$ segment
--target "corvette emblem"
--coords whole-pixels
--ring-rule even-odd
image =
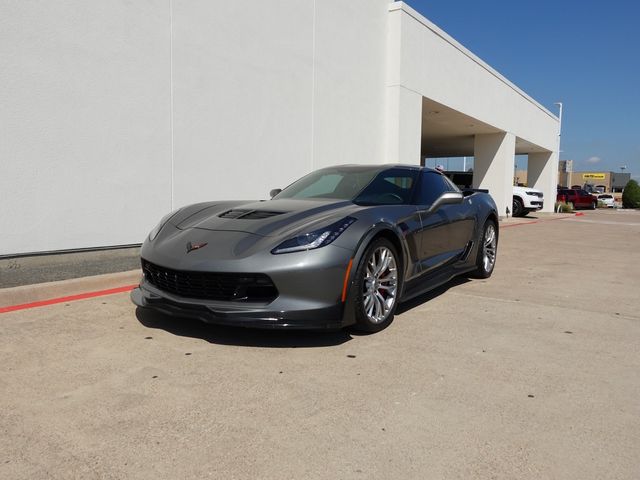
[[[186,247],[187,249],[187,253],[191,252],[191,251],[200,249],[206,246],[209,243],[193,243],[189,242]]]

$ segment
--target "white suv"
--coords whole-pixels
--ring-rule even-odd
[[[513,186],[513,204],[512,217],[519,217],[526,216],[528,213],[539,210],[543,208],[543,192],[539,190],[527,187]]]

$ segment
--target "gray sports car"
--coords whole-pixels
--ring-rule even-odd
[[[136,305],[161,311],[177,317],[193,317],[210,323],[271,328],[339,328],[352,325],[361,330],[375,332],[391,324],[398,303],[441,285],[457,275],[468,274],[483,278],[490,277],[495,264],[498,238],[498,217],[494,201],[488,193],[476,190],[461,191],[445,176],[437,171],[416,166],[392,165],[349,165],[322,169],[311,173],[282,190],[274,190],[269,201],[231,201],[194,204],[167,215],[149,235],[141,249],[143,280],[130,296]]]

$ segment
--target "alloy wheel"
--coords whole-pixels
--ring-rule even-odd
[[[394,253],[390,249],[385,246],[381,246],[374,250],[367,261],[362,291],[364,311],[369,321],[375,324],[379,324],[386,320],[395,305],[398,286],[398,279],[397,264]]]
[[[496,230],[493,223],[489,223],[486,228],[484,237],[483,242],[483,267],[486,272],[491,272],[494,266],[496,258],[497,242]]]

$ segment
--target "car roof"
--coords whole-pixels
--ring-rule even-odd
[[[339,170],[355,172],[362,171],[367,171],[373,169],[381,172],[390,169],[403,169],[419,171],[430,171],[441,174],[442,172],[428,167],[424,167],[419,165],[403,164],[345,164],[326,167],[318,170],[331,169],[339,169]]]

